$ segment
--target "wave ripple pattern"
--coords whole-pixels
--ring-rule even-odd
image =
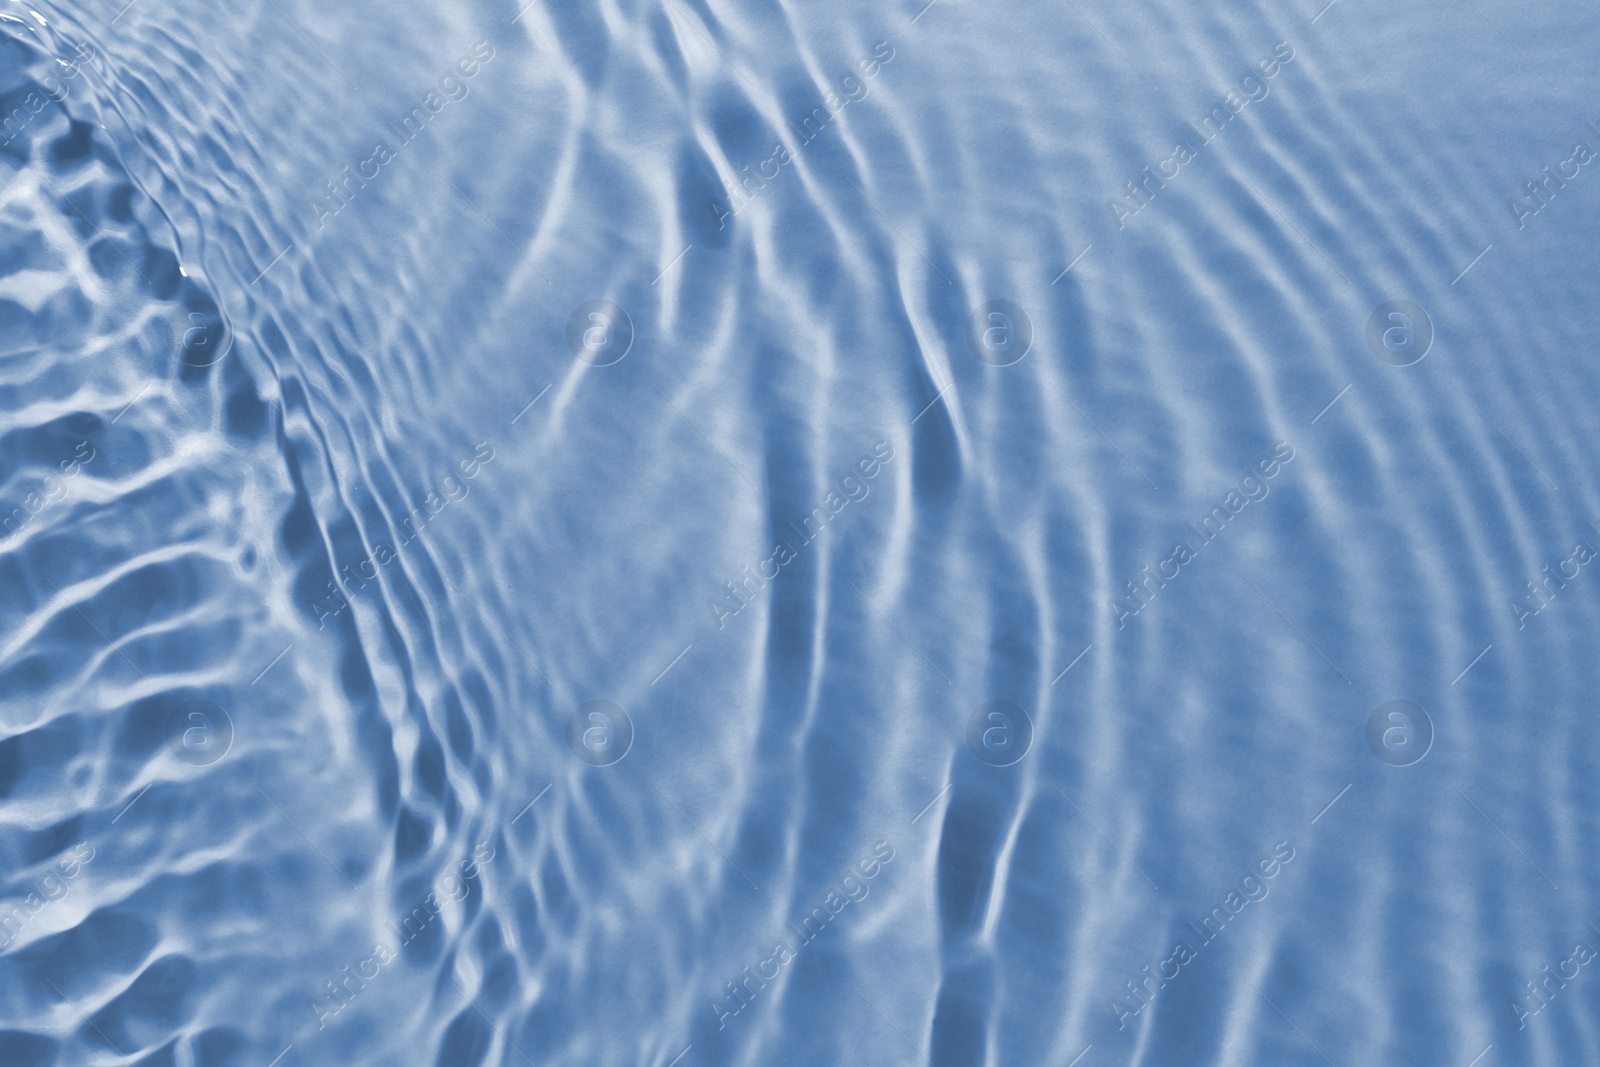
[[[0,0],[0,1066],[503,1067],[1422,1065],[1600,1064],[1600,741],[1593,710],[1600,679],[1600,372],[1593,358],[1600,227],[1600,7],[1543,0],[1292,0],[1288,3],[614,0],[212,0]]]

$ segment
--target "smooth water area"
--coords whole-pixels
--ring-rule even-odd
[[[1600,829],[1596,817],[1600,509],[1596,275],[1600,229],[1600,7],[1580,2],[1297,0],[1288,4],[706,2],[0,0],[0,1067],[63,1065],[828,1065],[1567,1065],[1600,1063]]]

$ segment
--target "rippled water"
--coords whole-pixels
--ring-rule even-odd
[[[1600,916],[1594,885],[1600,423],[1594,354],[1600,9],[1589,3],[981,4],[398,3],[0,2],[0,1065],[203,1065],[1262,1064],[1600,1064]]]

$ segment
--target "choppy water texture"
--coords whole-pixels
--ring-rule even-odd
[[[1600,223],[1600,9],[1589,3],[1476,2],[744,4],[651,0],[600,3],[0,2],[0,1064],[623,1065],[1566,1065],[1600,1062],[1594,643],[1600,606],[1594,284]]]

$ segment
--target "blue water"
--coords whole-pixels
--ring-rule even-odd
[[[1599,497],[1595,279],[1600,257],[1600,7],[1575,2],[1299,0],[1286,4],[809,3],[199,0],[0,1],[0,1066],[713,1065],[1568,1065],[1600,1063]]]

